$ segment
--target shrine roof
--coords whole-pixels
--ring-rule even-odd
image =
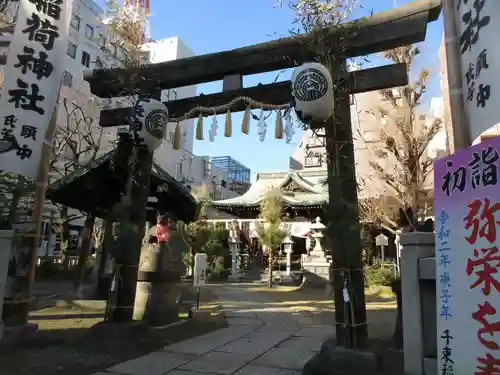
[[[119,200],[125,188],[126,179],[128,174],[126,168],[115,162],[116,149],[114,149],[52,183],[47,190],[47,199],[84,212],[91,212],[100,217],[105,217]],[[188,222],[195,220],[199,210],[198,203],[187,188],[159,166],[153,162],[151,172],[151,194],[156,195],[164,210],[173,214],[181,220]]]
[[[255,181],[246,193],[238,197],[213,202],[214,208],[224,208],[240,206],[254,207],[259,205],[268,192],[274,189],[279,189],[282,194],[282,199],[286,205],[297,206],[322,205],[328,201],[328,191],[325,185],[327,174],[326,169],[319,169],[315,170],[306,170],[282,172],[273,173],[273,172],[258,173]]]

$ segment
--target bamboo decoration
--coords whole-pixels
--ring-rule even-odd
[[[278,110],[276,115],[275,134],[275,138],[278,139],[283,139],[284,135],[283,124],[281,112],[282,111]]]
[[[180,124],[181,123],[177,122],[174,133],[173,148],[175,150],[179,150],[181,147],[181,136]]]
[[[242,133],[246,134],[247,135],[249,134],[249,130],[250,116],[251,107],[249,106],[248,105],[244,113],[242,124]]]
[[[203,116],[200,112],[200,114],[197,121],[196,130],[196,139],[198,140],[202,140],[204,139],[203,134]]]
[[[225,137],[231,137],[232,135],[232,125],[231,112],[229,108],[226,113],[225,125],[224,134]]]

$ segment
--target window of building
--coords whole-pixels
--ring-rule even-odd
[[[82,65],[86,66],[88,68],[90,65],[90,54],[85,51],[82,51],[82,56],[81,61]]]
[[[98,57],[95,62],[95,69],[103,69],[104,67],[103,63]]]
[[[87,24],[85,30],[85,36],[89,39],[93,39],[94,35],[94,28],[91,26]]]
[[[309,155],[305,157],[304,164],[305,167],[319,167],[322,165],[321,158],[321,157],[313,155]]]
[[[222,188],[226,188],[227,186],[227,184],[225,180],[221,180],[221,186]]]
[[[183,169],[182,162],[178,164],[177,163],[176,170],[176,179],[180,181],[184,178],[183,171]]]
[[[68,56],[74,59],[76,57],[77,47],[76,45],[70,42],[68,42],[67,53]]]
[[[75,30],[79,30],[80,28],[80,24],[81,20],[79,16],[75,15],[73,15],[73,16],[70,23],[71,27],[75,29]]]
[[[63,75],[62,82],[63,85],[68,87],[72,87],[72,81],[73,77],[71,73],[67,71],[65,71]]]

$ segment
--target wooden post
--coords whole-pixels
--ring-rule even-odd
[[[28,271],[28,275],[23,289],[25,298],[22,315],[26,323],[28,319],[30,303],[32,299],[32,290],[34,285],[37,262],[37,251],[40,239],[46,191],[49,181],[49,174],[50,162],[53,155],[53,138],[57,123],[57,106],[55,106],[52,113],[44,138],[42,149],[42,155],[39,169],[36,180],[36,188],[34,200],[33,219],[35,223],[35,235],[30,237],[30,245]],[[60,91],[59,88],[56,103],[59,103]]]
[[[444,14],[444,31],[446,60],[448,87],[450,99],[450,107],[454,144],[454,151],[463,148],[468,148],[472,143],[468,118],[465,109],[463,94],[462,79],[460,62],[459,43],[455,15],[457,2],[453,0],[443,0]]]
[[[328,219],[327,234],[330,238],[333,249],[333,267],[336,333],[338,343],[348,348],[360,348],[367,340],[366,310],[364,290],[364,280],[362,256],[362,248],[359,218],[356,175],[349,95],[346,91],[336,91],[335,96],[335,120],[333,124],[327,125],[325,129],[328,172],[329,206],[327,212]],[[331,68],[339,71],[332,71],[332,76],[347,74],[345,60],[340,60],[338,66]],[[344,287],[349,293],[349,302],[344,301]]]
[[[112,306],[110,319],[115,322],[128,322],[133,320],[133,315],[136,292],[137,278],[142,242],[144,235],[146,216],[146,209],[150,185],[150,176],[153,159],[153,155],[146,146],[135,146],[133,169],[131,175],[130,201],[126,202],[119,219],[119,237],[116,244],[115,255],[116,264],[115,273],[115,291],[114,306]]]
[[[93,213],[89,213],[85,221],[83,230],[84,232],[82,237],[81,246],[79,250],[79,257],[75,274],[74,285],[77,289],[77,293],[81,293],[81,288],[83,287],[86,275],[87,265],[88,258],[91,252],[93,230],[95,222],[96,217]]]

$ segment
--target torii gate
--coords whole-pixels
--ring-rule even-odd
[[[441,9],[441,0],[418,0],[409,4],[343,25],[324,29],[324,42],[331,46],[330,55],[335,57],[336,65],[332,70],[332,76],[336,79],[335,122],[325,127],[330,205],[327,214],[329,225],[327,233],[334,245],[333,259],[334,269],[336,331],[338,341],[348,347],[359,347],[366,341],[367,333],[362,254],[357,203],[357,189],[350,110],[349,95],[364,92],[406,85],[408,80],[405,64],[396,64],[348,73],[345,69],[345,59],[375,53],[425,40],[427,24],[438,19]],[[197,106],[215,106],[228,103],[236,97],[247,96],[257,101],[278,105],[289,103],[291,99],[290,82],[282,82],[247,88],[242,88],[242,76],[292,68],[306,62],[323,58],[312,48],[314,35],[306,34],[228,51],[198,56],[150,65],[135,69],[96,70],[86,76],[93,94],[102,97],[124,96],[130,94],[123,90],[126,80],[140,76],[141,80],[134,82],[134,89],[146,94],[157,94],[162,90],[220,80],[224,82],[224,90],[220,93],[166,102],[170,115],[177,118]],[[131,112],[130,107],[102,111],[100,124],[105,127],[125,124]],[[129,265],[138,264],[140,249],[131,250],[127,260]],[[343,287],[346,280],[352,292],[350,300],[347,304],[343,298]],[[232,111],[245,110],[244,105],[233,107]],[[134,285],[132,279],[125,284]]]

